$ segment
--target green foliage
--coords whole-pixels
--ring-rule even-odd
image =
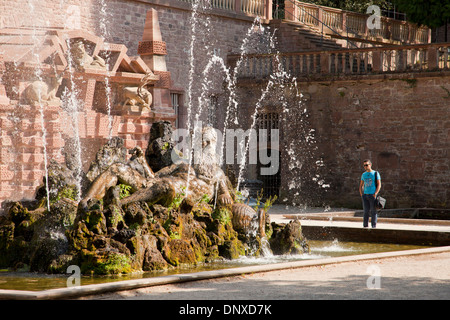
[[[186,189],[186,187],[181,187],[182,191],[181,193],[177,193],[172,201],[169,205],[168,208],[170,210],[174,209],[177,210],[180,206],[182,202],[186,195],[185,191]]]
[[[211,200],[207,194],[204,194],[200,200],[199,203],[204,203],[208,204]]]
[[[407,17],[407,20],[416,23],[420,25],[425,25],[433,28],[435,27],[439,27],[445,24],[448,19],[450,19],[450,0],[394,0],[393,2],[397,8],[401,12],[406,13]]]
[[[238,203],[244,203],[244,201],[245,197],[243,195],[241,191],[237,190],[235,190],[235,202]]]
[[[127,197],[131,195],[131,193],[132,187],[128,185],[123,184],[119,184],[120,191],[119,192],[119,199],[122,199]]]
[[[278,198],[275,194],[274,196],[271,196],[267,199],[266,200],[264,204],[263,210],[265,211],[263,212],[266,212],[271,208],[273,204],[277,199]]]
[[[94,269],[96,274],[111,274],[130,273],[132,270],[130,263],[131,263],[130,258],[123,254],[116,254],[114,253],[109,255],[105,262],[99,262]]]
[[[164,143],[164,144],[161,149],[164,150],[168,150],[170,146],[169,142],[168,142]]]
[[[275,194],[274,196],[269,196],[264,203],[263,210],[266,212],[271,208],[273,204],[277,199],[278,198]],[[261,189],[261,191],[257,193],[256,205],[252,208],[256,211],[258,211],[259,207],[260,207],[261,201],[263,198],[263,189]]]
[[[218,220],[222,225],[226,225],[230,223],[231,223],[231,213],[227,208],[223,207],[217,207],[211,215],[214,220]]]

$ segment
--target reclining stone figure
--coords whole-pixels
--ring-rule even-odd
[[[135,193],[121,200],[119,205],[125,205],[133,202],[142,201],[153,204],[157,203],[166,206],[172,203],[177,195],[185,194],[185,199],[192,203],[199,201],[206,196],[210,199],[216,199],[216,203],[220,206],[228,206],[232,211],[234,217],[233,225],[244,231],[248,229],[252,220],[256,222],[257,231],[261,236],[265,236],[265,213],[260,210],[257,212],[247,205],[234,203],[230,193],[231,186],[225,174],[218,164],[216,150],[217,135],[214,129],[206,126],[202,131],[202,154],[200,163],[196,163],[191,166],[183,162],[170,165],[163,168],[154,174],[146,162],[142,150],[138,149],[129,164],[115,163],[96,178],[85,196],[80,203],[80,207],[87,208],[89,199],[101,199],[109,188],[120,182],[130,185]],[[139,164],[141,169],[137,170],[136,164]]]
[[[142,151],[136,156],[134,161],[126,164],[122,163],[115,163],[110,166],[95,179],[85,196],[79,204],[86,209],[89,200],[103,198],[106,192],[110,187],[115,186],[118,182],[130,185],[135,192],[130,196],[121,200],[122,205],[137,201],[143,201],[167,205],[171,203],[177,194],[187,193],[186,196],[188,200],[197,201],[206,195],[211,199],[217,195],[217,202],[221,205],[231,205],[233,202],[227,184],[227,178],[216,162],[216,133],[212,128],[204,127],[202,134],[202,161],[198,164],[194,164],[192,167],[184,163],[173,164],[161,169],[155,175],[148,166]],[[145,175],[136,170],[133,166],[138,160],[148,173]]]

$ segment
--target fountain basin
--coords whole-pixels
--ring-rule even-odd
[[[160,285],[225,277],[234,276],[252,273],[273,271],[294,268],[298,268],[324,265],[354,261],[360,261],[412,255],[417,255],[437,253],[450,251],[450,247],[440,247],[436,248],[430,248],[366,254],[351,256],[334,257],[330,258],[314,260],[308,260],[251,266],[210,271],[204,271],[187,274],[171,275],[153,278],[138,279],[113,282],[109,283],[84,285],[79,287],[61,288],[38,291],[6,290],[0,289],[0,299],[38,300],[47,299],[64,299],[116,291],[129,290]]]
[[[200,263],[195,266],[184,265],[173,269],[138,273],[123,275],[99,276],[81,276],[81,286],[112,284],[118,282],[143,280],[153,278],[166,278],[171,276],[180,275],[196,274],[203,272],[235,272],[233,269],[239,270],[246,267],[253,267],[264,266],[277,268],[281,264],[313,261],[318,264],[331,258],[372,254],[376,254],[382,252],[409,251],[417,249],[430,248],[427,246],[369,243],[365,242],[341,242],[335,240],[331,241],[310,241],[311,253],[307,253],[292,255],[275,255],[263,257],[254,257],[242,256],[234,260],[220,260],[209,263]],[[67,280],[70,275],[55,275],[26,272],[14,272],[0,271],[0,299],[1,297],[1,290],[40,291],[67,287]]]

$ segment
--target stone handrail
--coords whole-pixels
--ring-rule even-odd
[[[395,42],[404,44],[425,43],[431,42],[431,29],[426,27],[420,27],[415,24],[386,17],[380,17],[380,28],[369,29],[366,22],[370,15],[357,13],[308,3],[304,3],[296,0],[285,0],[286,19],[317,27],[321,27],[319,21],[322,21],[325,26],[329,26],[323,28],[323,33],[331,35],[337,31],[343,36],[347,34],[352,37],[381,42]]]
[[[296,77],[321,77],[345,75],[360,75],[401,72],[415,72],[445,70],[450,70],[450,43],[438,43],[436,44],[422,44],[382,47],[378,47],[324,51],[274,54],[255,54],[245,56],[238,75],[239,78],[250,78],[263,79],[269,77],[278,67]],[[237,55],[228,55],[228,63],[232,66],[236,65],[236,61],[241,58]]]

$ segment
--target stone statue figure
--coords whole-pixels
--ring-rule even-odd
[[[148,72],[145,76],[143,76],[140,82],[139,86],[135,87],[129,86],[123,88],[123,99],[124,97],[123,107],[128,105],[133,106],[137,105],[142,107],[142,109],[150,109],[152,102],[152,96],[150,92],[145,88],[153,79],[154,74],[152,72]]]
[[[45,80],[37,80],[30,83],[25,89],[23,93],[23,97],[26,102],[31,104],[37,102],[55,102],[60,100],[56,95],[58,89],[62,82],[65,70],[59,74],[55,74],[55,77],[49,77]]]
[[[154,203],[168,204],[172,202],[176,195],[188,192],[187,199],[194,201],[200,200],[205,194],[211,199],[215,197],[217,190],[217,199],[219,204],[224,205],[231,205],[233,202],[227,186],[226,176],[215,161],[216,132],[211,128],[205,127],[202,132],[203,146],[202,160],[200,164],[195,164],[191,167],[184,163],[173,164],[163,168],[154,174],[145,159],[144,153],[138,147],[135,157],[128,163],[115,163],[110,166],[95,179],[85,196],[80,203],[81,206],[86,207],[90,199],[101,199],[109,188],[115,185],[119,182],[130,185],[135,192],[130,196],[121,200],[122,205],[136,201],[144,201]],[[144,170],[136,170],[136,163],[139,163]],[[189,187],[187,184],[189,180]]]
[[[97,55],[90,56],[86,51],[85,46],[82,40],[77,40],[70,46],[70,51],[72,62],[76,70],[80,71],[84,71],[85,68],[89,68],[106,69],[106,63],[104,59]]]
[[[135,148],[133,156],[128,163],[115,163],[111,165],[96,178],[79,205],[86,209],[91,199],[102,199],[109,188],[115,186],[119,181],[132,187],[133,194],[120,200],[120,206],[139,201],[144,201],[148,203],[169,206],[177,196],[184,194],[185,200],[191,203],[197,202],[206,196],[210,199],[216,199],[217,205],[229,207],[234,215],[233,224],[240,229],[248,230],[252,220],[256,222],[257,231],[261,236],[265,235],[264,228],[266,219],[265,212],[257,211],[246,205],[234,202],[230,192],[232,188],[227,177],[218,164],[216,149],[217,138],[216,131],[210,127],[203,127],[201,139],[202,147],[202,155],[199,163],[195,163],[191,166],[183,162],[171,164],[154,173],[147,163],[143,151],[139,148]]]

